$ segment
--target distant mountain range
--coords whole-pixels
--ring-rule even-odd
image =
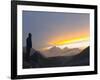
[[[45,56],[46,57],[51,57],[64,56],[73,56],[78,54],[82,51],[78,48],[73,48],[71,49],[66,47],[63,49],[59,49],[61,48],[55,46],[47,50],[41,52],[41,54]]]
[[[71,49],[65,48],[62,50],[57,47],[54,47],[50,49],[49,50],[47,54],[50,53],[52,54],[46,55],[46,53],[42,53],[34,49],[31,50],[30,59],[29,63],[28,61],[27,63],[26,58],[28,56],[24,56],[26,55],[26,51],[24,50],[26,50],[24,47],[23,52],[23,68],[37,68],[52,67],[56,67],[71,66],[82,66],[89,65],[89,56],[90,50],[89,52],[89,47],[88,47],[82,51],[81,51],[77,48]],[[70,54],[74,54],[75,55],[70,55]]]

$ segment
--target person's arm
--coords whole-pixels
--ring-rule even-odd
[[[31,41],[31,45],[30,43],[32,49],[32,39]]]
[[[28,45],[28,39],[26,39],[26,48]]]

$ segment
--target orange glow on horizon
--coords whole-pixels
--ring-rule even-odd
[[[90,33],[88,29],[81,29],[83,30],[76,31],[69,33],[65,32],[67,33],[62,33],[56,36],[52,36],[50,40],[49,40],[47,44],[51,45],[52,46],[56,46],[60,45],[73,43],[78,41],[82,41],[86,40],[84,41],[89,40]]]
[[[69,40],[65,40],[57,42],[53,42],[49,44],[51,44],[51,46],[41,49],[43,50],[47,50],[55,46],[61,48],[62,49],[66,47],[71,48],[76,48],[83,49],[87,47],[88,45],[89,47],[89,37],[77,37],[79,38],[74,38]]]
[[[50,38],[48,41],[47,45],[49,46],[42,48],[42,50],[47,50],[55,46],[60,48],[61,49],[66,48],[64,47],[72,48],[76,48],[83,49],[87,47],[88,46],[89,46],[90,33],[89,29],[84,29],[86,28],[79,30],[77,30],[72,32],[66,33],[68,32],[63,33],[62,31],[62,33],[55,36],[55,35],[51,37]]]
[[[76,38],[73,38],[68,40],[64,40],[51,42],[48,44],[55,46],[63,45],[66,44],[70,44],[81,41],[85,41],[89,40],[89,37],[80,37]]]

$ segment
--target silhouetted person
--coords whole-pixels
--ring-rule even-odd
[[[29,33],[27,38],[26,41],[26,48],[27,52],[26,55],[27,61],[29,61],[31,48],[32,48],[32,40],[31,39],[32,35],[33,34]]]

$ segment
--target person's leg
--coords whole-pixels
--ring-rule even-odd
[[[31,48],[29,48],[28,51],[28,62],[30,59],[30,52]]]
[[[30,48],[27,48],[26,58],[28,62],[29,60],[30,52]]]

